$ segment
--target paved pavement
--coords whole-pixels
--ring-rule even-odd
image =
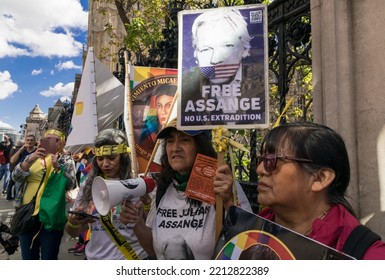
[[[72,239],[65,231],[62,241],[58,258],[61,260],[83,260],[85,256],[75,256],[74,254],[68,253],[67,249],[72,247],[76,243],[76,239]],[[8,225],[12,216],[14,212],[14,207],[12,202],[6,200],[5,196],[1,194],[3,185],[3,181],[1,179],[0,184],[0,221]],[[13,255],[9,256],[11,260],[21,260],[20,247],[18,252],[17,250]]]

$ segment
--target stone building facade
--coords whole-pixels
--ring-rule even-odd
[[[40,108],[38,104],[37,103],[31,111],[30,111],[29,115],[26,119],[25,137],[27,135],[35,135],[37,141],[41,141],[40,140],[43,136],[43,134],[47,125],[47,116]]]
[[[381,235],[385,239],[385,99],[383,83],[385,70],[385,34],[381,31],[385,25],[385,0],[311,0],[313,63],[314,106],[315,122],[323,123],[335,129],[343,136],[348,148],[351,166],[351,173],[350,194],[351,200],[362,222]]]
[[[116,5],[97,1],[89,1],[88,35],[87,38],[87,50],[90,46],[94,48],[94,54],[111,72],[116,71],[117,63],[114,59],[116,60],[118,51],[123,46],[118,46],[114,44],[111,45],[110,42],[112,39],[117,42],[123,42],[123,39],[126,34],[126,31],[116,9]],[[106,24],[111,24],[114,28],[114,33],[110,35],[105,28]],[[98,10],[102,9],[106,12],[102,15]]]

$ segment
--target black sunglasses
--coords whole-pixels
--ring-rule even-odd
[[[286,160],[291,160],[299,162],[305,162],[312,163],[312,160],[308,159],[298,158],[290,156],[283,155],[269,154],[265,154],[267,155],[262,155],[258,157],[258,163],[257,161],[258,166],[263,162],[265,170],[269,173],[271,173],[276,169],[277,161],[278,159],[283,160],[288,159]]]

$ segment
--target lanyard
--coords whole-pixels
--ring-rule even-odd
[[[139,256],[135,252],[127,241],[122,235],[114,226],[111,221],[109,215],[104,215],[106,216],[100,216],[100,220],[101,222],[104,226],[107,231],[107,232],[110,237],[114,242],[118,248],[126,258],[126,259],[131,260],[140,260]]]

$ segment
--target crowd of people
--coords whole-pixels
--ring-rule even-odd
[[[210,130],[179,130],[176,118],[165,125],[176,88],[166,90],[162,86],[155,100],[158,114],[147,121],[139,140],[151,148],[159,139],[161,155],[159,172],[137,176],[130,153],[129,143],[125,132],[115,128],[108,128],[98,132],[92,146],[92,155],[86,153],[71,155],[65,151],[65,133],[51,128],[38,143],[33,135],[27,135],[23,141],[15,145],[7,135],[0,145],[0,180],[4,177],[2,194],[16,206],[16,215],[22,207],[35,200],[32,216],[38,217],[28,229],[23,229],[19,235],[22,260],[57,260],[64,232],[78,240],[68,252],[83,255],[88,260],[122,260],[126,259],[149,260],[205,260],[214,259],[218,237],[223,239],[245,212],[252,212],[249,201],[240,184],[234,177],[231,165],[219,163],[212,173],[206,170],[212,179],[209,187],[216,199],[214,203],[188,195],[186,189],[194,170],[203,170],[202,166],[194,166],[198,155],[216,159],[217,155]],[[257,182],[258,202],[262,207],[257,216],[282,226],[289,231],[345,254],[366,260],[385,259],[385,244],[378,235],[362,226],[347,197],[350,175],[350,166],[347,150],[343,139],[337,132],[326,126],[314,123],[295,122],[280,125],[268,131],[261,144],[256,170],[259,177]],[[229,85],[243,92],[242,97],[252,99],[263,87],[257,85],[260,81],[258,73],[264,73],[262,68],[254,69],[258,64],[249,60],[251,56],[250,42],[253,38],[249,35],[246,22],[240,11],[217,12],[213,10],[197,17],[192,27],[194,54],[197,65],[185,75],[182,87],[184,99],[179,102],[182,108],[190,107],[193,98],[205,99],[208,95],[205,89],[212,86],[212,96],[218,95],[219,99],[213,102],[223,102],[236,99],[240,92],[236,91],[230,95],[218,94],[219,85]],[[98,203],[93,196],[92,190],[94,179],[100,177],[114,187],[113,181],[134,181],[126,188],[133,189],[139,185],[139,178],[157,187],[139,198],[122,195],[121,203],[112,206],[107,215],[98,212]],[[269,246],[263,243],[251,245],[239,254],[239,258],[262,259]],[[221,76],[213,74],[212,70],[231,65],[231,70]],[[224,108],[219,114],[245,113],[243,109],[231,110]],[[221,235],[217,235],[218,220],[222,222]],[[352,239],[360,240],[358,254]],[[53,200],[55,208],[46,209]],[[201,115],[202,110],[196,110],[196,115]],[[206,124],[204,120],[197,125]],[[279,253],[273,257],[279,259]]]
[[[18,142],[14,147],[10,141],[2,143],[1,150],[8,150],[9,163],[13,164],[11,175],[5,192],[17,207],[29,203],[37,193],[35,212],[40,215],[45,188],[48,188],[50,175],[61,171],[64,177],[67,208],[88,215],[68,214],[62,224],[53,229],[42,219],[33,227],[19,235],[22,259],[57,259],[64,231],[78,240],[67,252],[85,254],[85,260],[127,259],[127,253],[111,236],[109,232],[115,228],[132,250],[136,259],[214,259],[216,214],[217,206],[186,195],[186,188],[198,153],[215,159],[217,155],[212,144],[212,136],[209,130],[182,131],[177,129],[175,118],[156,135],[162,144],[161,172],[149,176],[156,186],[155,190],[144,196],[137,202],[126,199],[119,205],[114,205],[106,216],[99,215],[93,199],[92,186],[94,178],[99,176],[107,180],[124,180],[133,178],[132,165],[126,133],[117,129],[104,129],[95,138],[90,156],[82,154],[72,155],[64,151],[65,135],[57,130],[48,130],[43,137],[54,146],[52,153],[46,153],[48,148],[36,143],[36,139],[31,135],[26,136],[25,143]],[[361,224],[346,196],[350,177],[350,167],[346,147],[340,135],[328,127],[313,123],[287,123],[270,130],[262,142],[257,166],[258,180],[258,203],[264,206],[258,215],[341,252],[346,251],[346,244],[350,234]],[[214,193],[221,198],[224,208],[224,221],[238,208],[252,212],[248,199],[226,163],[217,167],[212,183]],[[365,259],[385,259],[385,243],[376,239],[370,243],[360,258]],[[231,219],[225,223],[227,228],[231,225]],[[75,190],[75,195],[69,194]]]
[[[4,140],[0,144],[0,152],[5,158],[4,163],[0,164],[2,172],[0,179],[3,179],[3,186],[2,197],[8,201],[17,209],[31,201],[36,195],[37,201],[35,207],[35,212],[38,213],[41,200],[46,200],[48,190],[43,197],[43,190],[47,183],[54,184],[48,180],[52,174],[62,174],[65,179],[61,179],[65,184],[61,195],[57,198],[61,204],[66,206],[62,209],[61,215],[66,213],[62,212],[72,207],[74,198],[70,194],[77,190],[80,183],[84,178],[87,172],[86,168],[88,156],[87,154],[77,161],[75,155],[72,155],[64,150],[65,140],[65,135],[60,131],[55,129],[51,129],[46,132],[41,140],[37,141],[36,136],[32,134],[26,135],[23,140],[18,140],[15,146],[10,136],[4,135]],[[43,219],[38,223],[27,231],[17,235],[19,240],[21,255],[22,259],[58,259],[59,250],[64,232],[64,227],[66,220],[66,215],[64,221],[62,218],[62,224],[57,228],[51,228],[51,225],[45,225]],[[1,248],[2,258],[6,259],[10,258],[6,251]],[[82,250],[77,246],[78,251],[74,251],[73,248],[69,248],[69,252],[83,254]],[[10,238],[9,226],[3,228],[7,229],[6,236]],[[79,241],[84,236],[87,234],[79,236]]]

